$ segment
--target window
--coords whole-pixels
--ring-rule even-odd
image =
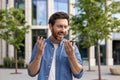
[[[32,3],[32,24],[35,25],[46,25],[47,23],[47,0],[33,0]]]
[[[54,0],[54,12],[63,11],[67,13],[68,13],[68,0]]]
[[[47,38],[47,34],[48,30],[46,29],[33,29],[32,32],[32,47],[33,47],[36,41],[37,37],[37,36],[41,36],[45,38],[46,39]]]
[[[14,0],[14,7],[17,8],[25,10],[25,0]]]

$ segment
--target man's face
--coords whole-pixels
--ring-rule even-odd
[[[68,29],[68,23],[67,19],[58,19],[54,22],[56,23],[52,26],[51,24],[50,28],[52,33],[52,35],[56,40],[61,41],[62,41],[65,36],[66,36]]]

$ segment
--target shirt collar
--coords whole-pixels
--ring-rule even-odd
[[[47,42],[53,45],[53,43],[50,38],[50,37],[46,39],[46,43]],[[60,46],[63,44],[66,39],[64,39],[60,42]]]

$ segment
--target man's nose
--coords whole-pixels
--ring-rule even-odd
[[[63,25],[62,30],[62,31],[66,32],[67,30]]]
[[[68,30],[64,28],[61,29],[62,32],[66,32]]]

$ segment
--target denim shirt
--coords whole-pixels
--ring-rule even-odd
[[[83,74],[83,70],[78,74],[76,75],[72,73],[69,60],[68,61],[68,56],[67,56],[64,46],[64,41],[63,43],[64,39],[63,42],[62,40],[56,51],[56,63],[55,67],[56,67],[55,73],[56,71],[55,76],[56,79],[54,80],[73,80],[73,79],[72,75],[73,76],[76,78],[81,78]],[[38,74],[38,80],[48,80],[50,70],[52,62],[54,50],[54,46],[49,37],[45,42],[46,42],[46,47],[45,47],[43,56],[41,62],[40,68]],[[81,56],[78,49],[76,45],[75,46],[75,54],[78,61],[82,66],[82,61]],[[37,52],[37,45],[35,44],[32,54],[30,62],[31,63],[35,57]],[[29,71],[28,69],[28,74],[31,76],[35,76],[36,75],[31,75],[29,72]]]

